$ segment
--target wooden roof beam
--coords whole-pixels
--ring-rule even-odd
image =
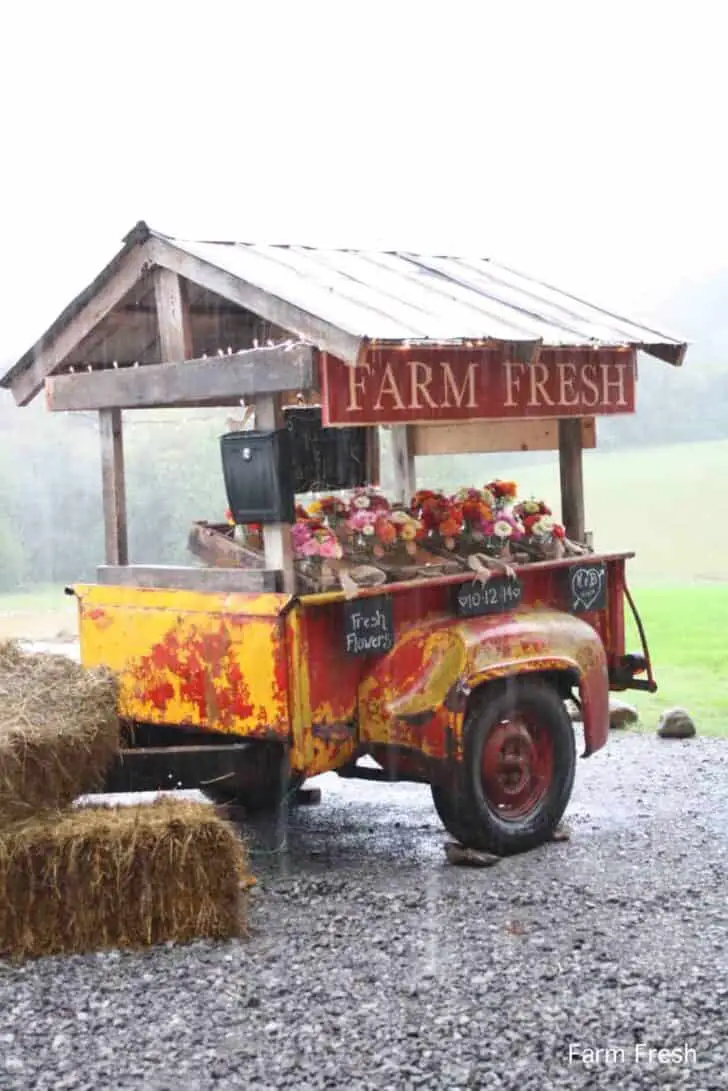
[[[233,404],[243,398],[308,389],[314,386],[314,349],[305,343],[253,349],[232,355],[195,360],[54,376],[47,379],[45,384],[47,407],[56,412],[122,409],[195,407]]]
[[[362,346],[362,338],[338,328],[295,305],[258,287],[223,269],[176,247],[172,241],[155,238],[149,241],[156,264],[172,271],[189,281],[251,312],[257,316],[335,356],[346,363],[357,363]]]

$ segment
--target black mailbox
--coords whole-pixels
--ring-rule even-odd
[[[248,431],[224,434],[221,438],[221,453],[224,479],[229,506],[235,522],[239,524],[254,523],[264,524],[279,523],[293,524],[295,517],[295,489],[292,440],[291,431],[287,428],[273,431]]]
[[[323,428],[321,410],[317,407],[293,407],[285,411],[286,426],[291,433],[295,455],[294,484],[297,493],[352,489],[367,484],[366,445],[366,429],[362,427],[334,428]]]

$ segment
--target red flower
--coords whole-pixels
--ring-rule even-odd
[[[484,486],[488,491],[492,492],[496,499],[510,499],[515,498],[517,491],[517,484],[512,481],[505,481],[497,479]]]

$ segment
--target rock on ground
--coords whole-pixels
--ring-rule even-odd
[[[153,950],[134,955],[111,953],[0,968],[0,1090],[5,1091],[207,1091],[211,1089],[432,1089],[499,1088],[540,1091],[611,1087],[723,1089],[728,1068],[728,906],[726,896],[728,861],[728,749],[724,741],[705,739],[665,746],[654,736],[618,735],[596,756],[579,763],[575,797],[566,815],[572,838],[484,870],[448,866],[443,849],[446,839],[424,787],[346,783],[322,777],[323,804],[295,812],[287,824],[255,827],[253,843],[259,886],[252,898],[254,931],[246,942]],[[636,1042],[646,1047],[696,1050],[652,1066],[634,1056]],[[585,1050],[608,1048],[625,1051],[588,1066]]]
[[[688,739],[696,735],[695,724],[685,709],[676,708],[664,712],[659,721],[657,734],[662,738],[673,739]]]
[[[611,729],[619,729],[638,722],[639,716],[637,709],[633,706],[610,697],[609,714]]]

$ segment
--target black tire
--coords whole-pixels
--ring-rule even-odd
[[[432,786],[433,803],[446,830],[464,846],[504,856],[528,851],[549,840],[562,817],[571,796],[576,768],[576,746],[573,728],[562,698],[554,688],[538,680],[517,679],[486,686],[475,694],[464,724],[464,756],[451,783]]]

